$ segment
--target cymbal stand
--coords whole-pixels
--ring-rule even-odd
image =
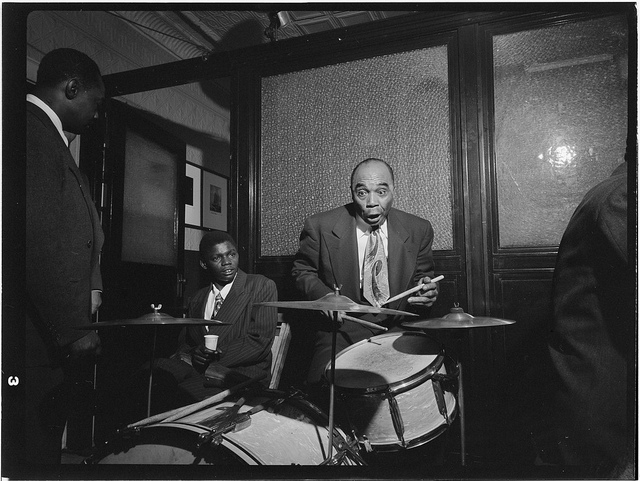
[[[331,361],[330,378],[330,389],[329,412],[329,442],[327,459],[331,459],[332,455],[333,443],[334,417],[334,382],[335,370],[336,348],[337,335],[338,317],[338,311],[333,311],[332,341]]]
[[[466,467],[466,451],[465,428],[464,403],[463,376],[463,369],[462,362],[458,361],[458,401],[459,411],[460,433],[461,455],[461,465]]]
[[[147,398],[147,417],[151,416],[151,402],[152,390],[153,374],[155,354],[157,337],[157,326],[154,326],[153,331],[153,339],[151,352],[150,357],[150,365],[149,378]],[[162,308],[162,304],[159,304],[157,308],[153,303],[151,306],[155,313],[156,313]]]

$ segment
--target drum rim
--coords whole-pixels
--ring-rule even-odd
[[[403,451],[424,445],[434,440],[448,430],[457,417],[459,407],[456,399],[451,415],[449,414],[450,423],[443,422],[431,431],[430,431],[407,442],[405,447],[401,445],[399,439],[397,443],[384,443],[368,440],[368,441],[375,451],[380,452],[394,452]],[[358,439],[358,443],[362,445],[364,444],[364,440]]]
[[[399,337],[406,335],[421,337],[434,342],[439,347],[439,351],[434,361],[424,369],[404,379],[390,383],[367,387],[347,387],[336,384],[334,379],[334,388],[341,393],[353,395],[373,396],[377,396],[382,393],[399,394],[419,385],[428,380],[444,365],[445,353],[444,346],[424,333],[417,331],[394,331],[367,338],[351,345],[339,352],[336,356],[336,361],[341,354],[354,349],[361,344],[367,343],[372,339],[395,336]],[[325,368],[325,377],[331,366],[330,361]]]

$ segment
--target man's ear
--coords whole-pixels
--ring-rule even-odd
[[[72,100],[76,98],[79,92],[80,88],[78,79],[74,78],[68,80],[65,87],[65,95],[68,100]]]
[[[201,260],[199,262],[202,268],[206,270],[207,268],[206,264]]]

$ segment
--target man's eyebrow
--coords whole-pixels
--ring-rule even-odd
[[[357,182],[354,187],[355,188],[362,187],[366,187],[366,184],[362,182]],[[376,186],[384,186],[388,187],[390,185],[388,182],[384,182],[384,181],[376,184]]]

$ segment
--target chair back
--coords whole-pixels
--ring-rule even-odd
[[[291,332],[290,325],[282,320],[282,314],[278,313],[278,324],[275,337],[271,348],[272,352],[271,379],[269,387],[271,389],[277,389],[279,384],[291,338]]]

